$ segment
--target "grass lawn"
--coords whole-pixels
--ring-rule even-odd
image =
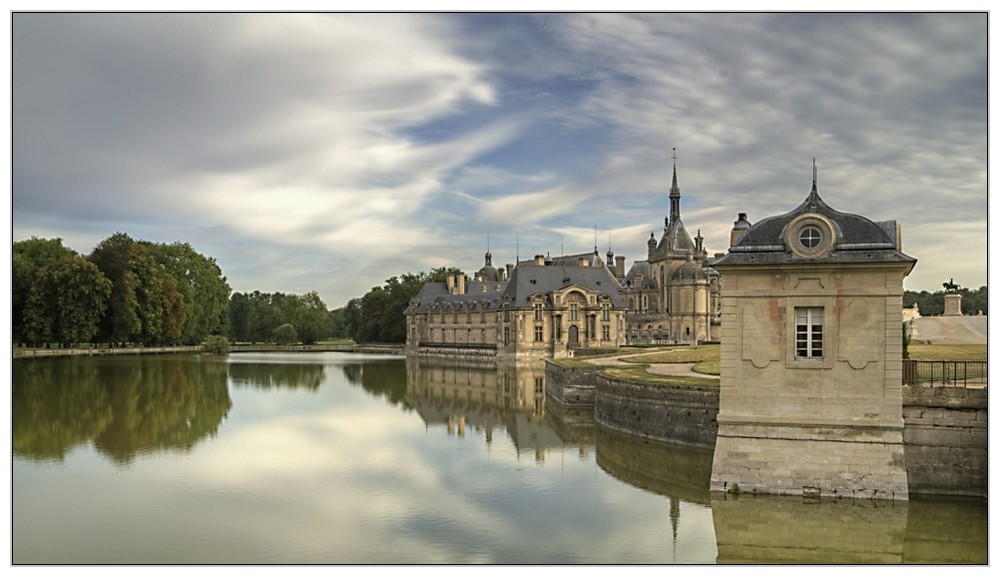
[[[661,351],[620,359],[626,362],[641,364],[664,363],[695,363],[692,371],[704,374],[720,375],[720,345],[699,345],[694,346],[669,347]]]
[[[926,344],[915,340],[910,342],[908,349],[910,359],[923,361],[934,360],[953,360],[957,361],[972,360],[987,360],[987,345],[983,344],[965,345],[950,345]]]

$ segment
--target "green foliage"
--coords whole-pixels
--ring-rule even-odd
[[[286,323],[293,326],[296,332],[296,343],[300,340],[306,344],[313,344],[329,337],[331,330],[328,310],[325,304],[315,291],[300,296],[280,293],[262,293],[256,291],[252,293],[234,293],[230,299],[229,318],[230,337],[237,342],[275,342],[275,330]]]
[[[58,343],[66,346],[88,341],[97,333],[98,323],[104,314],[111,291],[111,283],[96,267],[82,256],[63,246],[60,239],[32,239],[14,243],[12,275],[13,335],[15,341],[36,344]]]
[[[273,332],[273,338],[276,343],[283,344],[289,344],[299,342],[299,338],[295,328],[291,323],[285,323],[276,328]]]
[[[373,342],[402,343],[406,340],[405,310],[409,303],[427,282],[444,282],[449,274],[462,274],[459,269],[442,267],[429,272],[409,273],[387,279],[382,287],[374,287],[362,297],[353,299],[342,309],[337,310],[338,327],[344,334],[358,342]]]
[[[902,323],[902,359],[909,359],[909,347],[911,339],[909,323]]]
[[[93,250],[89,258],[113,284],[108,308],[99,326],[98,338],[104,342],[117,343],[128,342],[137,336],[142,326],[138,313],[139,302],[137,296],[138,279],[131,264],[132,248],[134,241],[125,233],[117,233],[102,242]]]
[[[202,352],[210,354],[223,355],[229,354],[231,347],[229,340],[225,337],[220,335],[209,335],[202,344]]]
[[[177,287],[183,298],[189,316],[178,339],[185,343],[192,344],[200,342],[209,335],[218,332],[227,316],[231,288],[214,258],[207,257],[197,252],[187,243],[176,242],[172,244],[146,244],[151,255],[159,267],[171,275],[178,283]]]

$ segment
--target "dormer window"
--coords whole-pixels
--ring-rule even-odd
[[[799,233],[799,241],[803,247],[809,250],[815,249],[822,241],[822,233],[818,227],[814,226],[804,226]]]
[[[792,220],[788,225],[784,234],[786,246],[798,257],[813,258],[825,257],[831,252],[834,246],[836,234],[834,225],[824,216],[814,213],[806,213]]]

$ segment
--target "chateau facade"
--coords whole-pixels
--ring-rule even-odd
[[[468,284],[463,273],[452,277],[445,283],[426,283],[407,308],[407,352],[480,354],[501,359],[520,360],[569,357],[576,348],[616,348],[625,344],[625,303],[618,291],[618,282],[596,255],[578,255],[554,259],[539,255],[533,260],[521,262],[511,269],[509,276],[500,273],[491,266],[491,254],[487,252],[484,266]]]
[[[498,270],[492,264],[492,254],[487,250],[484,265],[471,279],[460,273],[442,283],[427,283],[406,309],[407,352],[493,356],[513,360],[569,357],[578,348],[605,349],[631,344],[704,342],[718,340],[721,312],[719,276],[711,266],[700,232],[693,239],[682,222],[676,163],[669,195],[670,211],[664,222],[664,232],[658,242],[652,232],[647,247],[647,260],[634,262],[626,273],[624,256],[616,256],[609,250],[606,261],[602,260],[595,245],[594,252],[553,258],[542,255]]]

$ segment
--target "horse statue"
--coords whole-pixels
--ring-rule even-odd
[[[952,293],[956,293],[961,288],[959,284],[954,283],[953,278],[948,282],[942,283],[946,293],[947,292]]]

